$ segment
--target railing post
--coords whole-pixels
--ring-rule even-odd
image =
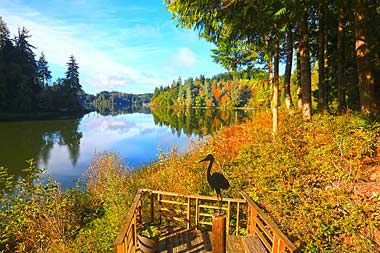
[[[154,223],[154,196],[152,192],[150,192],[151,196],[150,195],[151,200],[150,203],[151,219],[151,223]]]
[[[281,253],[285,252],[285,245],[283,241],[275,234],[273,235],[273,239],[272,252],[275,253]]]
[[[228,201],[227,210],[227,214],[226,225],[227,223],[226,228],[226,234],[229,234],[230,225],[230,221],[231,213],[230,215],[231,207],[231,203],[232,202]]]
[[[225,253],[226,251],[226,216],[224,215],[215,215],[217,216],[213,216],[212,229],[212,252],[215,253]]]
[[[237,202],[237,213],[236,218],[237,216],[236,221],[236,228],[235,235],[238,236],[239,232],[239,222],[240,216],[239,218],[240,214],[240,204],[241,203]]]
[[[191,221],[190,219],[191,205],[190,197],[187,197],[187,206],[188,204],[187,213],[187,229],[190,229],[191,225],[190,221]]]
[[[248,234],[251,235],[255,234],[256,222],[257,213],[256,213],[255,209],[248,205],[248,227],[247,225]]]
[[[195,218],[196,228],[198,231],[199,227],[199,200],[200,199],[196,198],[196,209]]]

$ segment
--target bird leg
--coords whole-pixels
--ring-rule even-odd
[[[217,194],[218,204],[218,215],[220,215],[221,211],[221,198],[222,200],[221,194]]]

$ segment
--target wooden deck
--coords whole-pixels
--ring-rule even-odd
[[[203,231],[192,229],[186,229],[178,228],[168,229],[164,228],[164,235],[161,237],[159,246],[157,252],[162,253],[207,253],[212,252],[212,236],[210,231]],[[256,253],[267,253],[263,245],[257,236],[246,236],[244,237],[232,235],[228,235],[226,239],[226,243],[227,253],[243,253],[247,252]],[[137,244],[137,252],[140,252],[138,246]]]
[[[214,220],[214,215],[219,206],[216,198],[205,196],[183,195],[175,193],[141,189],[137,194],[129,210],[126,221],[121,228],[118,236],[114,242],[118,253],[127,253],[140,252],[137,236],[144,223],[160,224],[161,233],[159,246],[157,252],[169,253],[176,252],[211,252],[212,246],[211,226]],[[226,217],[225,230],[222,234],[226,235],[226,251],[233,253],[247,252],[254,253],[290,253],[295,252],[296,248],[269,217],[262,211],[246,193],[241,192],[243,199],[236,199],[224,198],[221,208]],[[214,242],[214,246],[219,245],[220,242]]]

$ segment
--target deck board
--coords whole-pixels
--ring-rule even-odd
[[[212,253],[212,235],[210,231],[206,231],[192,230],[180,228],[166,228],[163,234],[160,239],[160,243],[158,248],[156,252],[163,253]],[[227,253],[243,253],[247,252],[256,253],[261,253],[266,252],[264,248],[258,238],[253,236],[247,236],[243,237],[239,236],[229,235],[226,238],[226,249]]]
[[[253,235],[255,236],[242,236],[241,239],[243,247],[247,253],[267,253],[267,251],[257,235]]]
[[[226,249],[227,253],[243,253],[245,252],[241,241],[239,236],[232,235],[228,235],[226,238]]]

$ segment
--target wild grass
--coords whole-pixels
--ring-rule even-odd
[[[304,252],[376,252],[380,247],[380,216],[378,212],[380,204],[379,124],[360,115],[333,116],[329,115],[314,115],[312,122],[304,122],[298,114],[291,117],[282,112],[278,136],[272,137],[270,115],[264,113],[255,116],[253,120],[236,126],[223,128],[213,137],[191,144],[186,154],[178,154],[175,148],[167,154],[162,153],[156,162],[132,172],[124,165],[124,161],[116,154],[100,154],[93,159],[86,176],[87,180],[85,187],[78,187],[64,192],[52,181],[46,185],[38,180],[39,172],[31,173],[31,178],[25,178],[16,185],[16,194],[4,194],[1,198],[0,225],[0,251],[5,252],[114,252],[113,242],[124,219],[132,199],[139,188],[146,188],[190,194],[214,195],[206,181],[206,165],[198,162],[210,152],[218,159],[212,170],[223,171],[232,186],[222,194],[226,197],[239,197],[239,191],[245,191],[268,213],[296,245]],[[31,172],[36,169],[31,165]]]

